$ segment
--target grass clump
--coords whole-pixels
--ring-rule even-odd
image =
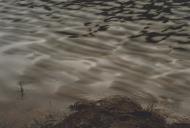
[[[181,123],[175,124],[167,124],[164,117],[162,116],[157,112],[153,111],[153,106],[151,106],[146,109],[144,109],[137,103],[128,98],[120,96],[112,96],[114,97],[110,97],[95,101],[80,101],[70,106],[72,113],[64,118],[63,120],[58,122],[58,123],[51,125],[44,125],[39,128],[190,128],[190,124],[185,124]]]

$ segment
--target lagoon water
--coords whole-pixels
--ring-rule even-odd
[[[82,99],[92,100],[112,95],[125,95],[145,105],[150,104],[155,104],[161,110],[185,116],[190,116],[190,12],[190,0],[0,0],[0,113],[1,121],[5,122],[9,122],[16,127],[27,123],[45,113],[59,111],[66,111],[68,105],[73,102]]]

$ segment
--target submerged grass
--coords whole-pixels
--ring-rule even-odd
[[[137,103],[128,98],[119,96],[112,96],[114,97],[110,97],[95,101],[80,101],[70,106],[72,113],[64,118],[65,119],[58,121],[60,122],[52,123],[43,123],[43,125],[39,124],[37,125],[41,127],[31,127],[34,128],[190,128],[190,123],[183,123],[169,124],[166,122],[164,117],[154,110],[154,105],[151,105],[145,109],[143,108]]]

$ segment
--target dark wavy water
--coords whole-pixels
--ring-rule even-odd
[[[117,94],[126,95],[144,104],[149,104],[156,103],[158,108],[169,112],[187,116],[190,116],[190,21],[190,0],[0,0],[0,114],[1,120],[6,120],[10,121],[15,125],[26,123],[42,114],[47,112],[65,110],[66,106],[72,102],[81,99],[96,99],[111,95]]]

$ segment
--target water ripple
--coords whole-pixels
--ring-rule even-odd
[[[189,97],[190,53],[190,21],[190,0],[103,0],[19,0],[0,0],[0,79],[1,83],[0,88],[0,109],[6,112],[0,112],[1,116],[13,121],[16,120],[18,127],[22,121],[27,122],[35,116],[35,111],[47,111],[52,111],[65,109],[67,105],[76,100],[81,99],[95,99],[110,95],[117,94],[126,95],[143,103],[157,103],[159,108],[165,109],[169,112],[175,112],[183,115],[190,116],[190,112],[189,105],[190,101]],[[24,98],[22,101],[19,92],[21,82],[25,92]],[[15,107],[4,107],[6,106],[17,106]]]

